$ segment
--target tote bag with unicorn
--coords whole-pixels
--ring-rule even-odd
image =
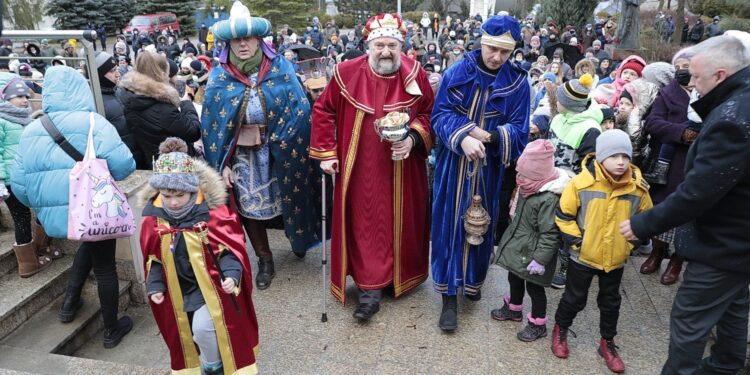
[[[93,139],[94,121],[93,111],[89,117],[89,129],[86,150],[82,160],[76,162],[69,175],[69,204],[68,227],[68,239],[90,242],[123,237],[129,237],[135,233],[135,226],[133,214],[124,194],[115,182],[109,171],[106,160],[96,158]]]

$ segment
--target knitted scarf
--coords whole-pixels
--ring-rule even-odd
[[[197,194],[193,193],[189,201],[181,208],[174,210],[169,209],[165,206],[163,206],[164,211],[170,216],[173,220],[178,221],[186,217],[192,210],[196,204]]]
[[[230,50],[229,61],[239,70],[245,74],[249,76],[259,71],[260,65],[262,61],[263,53],[259,47],[255,54],[251,58],[244,60],[236,56],[234,52]]]
[[[15,106],[9,102],[5,101],[0,102],[0,117],[8,121],[19,124],[25,126],[29,124],[32,120],[31,115],[32,111],[31,107],[24,108],[20,108]]]

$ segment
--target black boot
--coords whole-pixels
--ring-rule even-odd
[[[439,321],[439,326],[442,331],[449,333],[455,331],[457,327],[457,296],[450,296],[443,294],[442,297],[443,304],[442,308],[442,312]]]
[[[668,175],[670,167],[670,163],[662,161],[657,161],[652,171],[648,173],[643,174],[643,177],[648,183],[656,185],[666,185],[668,181]]]
[[[465,298],[466,298],[472,301],[477,302],[475,301],[480,301],[482,296],[481,291],[482,290],[478,290],[476,294],[465,294]]]
[[[63,323],[68,323],[73,321],[77,312],[81,308],[83,304],[83,299],[79,296],[74,298],[72,293],[66,293],[63,303],[58,314],[58,319]]]
[[[270,286],[271,282],[275,275],[275,270],[274,263],[272,258],[266,259],[261,257],[258,261],[258,273],[256,276],[256,285],[259,290],[265,290]]]
[[[567,271],[570,260],[570,256],[569,252],[561,251],[559,259],[560,261],[560,268],[558,272],[554,275],[551,284],[552,288],[557,289],[564,289],[567,277]]]
[[[104,348],[110,349],[116,347],[120,342],[124,336],[130,332],[133,326],[132,319],[128,316],[124,316],[119,319],[117,324],[117,328],[113,329],[105,329],[104,336]]]

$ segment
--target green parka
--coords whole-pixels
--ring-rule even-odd
[[[550,182],[543,186],[537,194],[525,198],[519,194],[514,217],[503,235],[499,244],[496,256],[496,263],[502,267],[523,279],[548,288],[554,275],[558,253],[561,243],[558,229],[555,223],[555,211],[561,194],[570,179],[567,173],[558,168],[560,175],[556,180]],[[530,275],[526,268],[532,260],[545,266],[545,273],[541,275]]]
[[[10,116],[4,116],[2,112],[6,106],[10,109],[15,109],[10,103],[0,100],[0,178],[6,185],[10,185],[11,172],[14,168],[16,155],[19,142],[25,125],[9,119]],[[0,87],[4,87],[11,79],[19,77],[17,75],[9,73],[4,73],[0,72]]]

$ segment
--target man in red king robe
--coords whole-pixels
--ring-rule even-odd
[[[369,19],[363,32],[368,44],[369,54],[336,65],[331,81],[313,108],[310,157],[321,161],[321,167],[324,172],[335,175],[335,184],[331,252],[331,293],[344,304],[345,300],[347,275],[351,275],[359,290],[359,303],[353,315],[361,321],[368,321],[378,310],[383,289],[392,284],[396,298],[421,284],[428,275],[429,243],[429,214],[426,165],[425,161],[433,144],[433,137],[429,123],[434,97],[427,75],[417,62],[401,54],[406,28],[396,14],[382,14]],[[373,122],[394,111],[408,115],[408,135],[404,140],[394,142],[382,141]]]

